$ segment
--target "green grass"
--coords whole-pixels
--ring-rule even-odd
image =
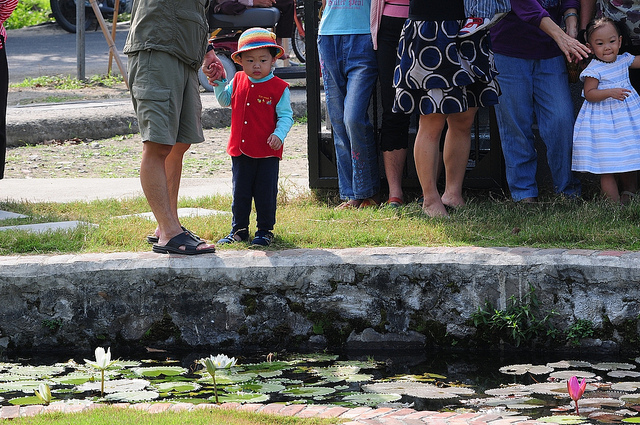
[[[12,15],[9,17],[5,23],[5,27],[8,29],[18,29],[27,26],[31,26],[41,24],[41,23],[53,21],[53,18],[50,17],[51,11],[49,0],[20,0]]]
[[[111,87],[124,81],[121,75],[94,75],[83,81],[71,76],[43,76],[32,78],[25,78],[22,82],[13,84],[12,83],[11,87],[23,88],[42,87],[61,90],[71,90],[89,88],[97,86],[102,86]]]
[[[186,424],[193,425],[326,425],[344,423],[345,420],[335,419],[318,419],[314,418],[306,419],[285,416],[269,415],[263,415],[232,410],[215,409],[207,410],[203,409],[189,412],[171,413],[156,413],[152,414],[132,409],[126,409],[110,407],[106,407],[76,414],[67,414],[57,413],[37,415],[32,417],[15,418],[11,421],[11,425],[102,425],[106,424],[113,425],[182,425]]]
[[[640,201],[625,207],[618,207],[601,200],[569,200],[557,197],[543,198],[539,205],[520,205],[503,199],[471,198],[466,207],[453,212],[448,220],[427,218],[415,202],[397,210],[389,208],[334,211],[337,198],[311,194],[293,197],[281,189],[275,230],[276,238],[271,250],[295,248],[339,248],[393,246],[521,246],[543,248],[576,248],[606,250],[640,250]],[[103,200],[90,202],[48,203],[0,202],[0,209],[28,215],[30,219],[10,220],[2,225],[9,225],[64,220],[80,220],[99,225],[69,231],[38,234],[12,230],[0,232],[0,255],[22,254],[149,251],[144,237],[155,229],[155,222],[141,217],[116,218],[120,216],[150,211],[144,198],[123,200]],[[229,232],[231,215],[184,218],[183,224],[204,238],[215,241]],[[230,211],[231,196],[213,196],[204,198],[181,200],[180,207],[194,207]],[[249,249],[248,244],[240,243],[219,249]]]

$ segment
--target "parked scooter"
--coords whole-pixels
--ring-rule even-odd
[[[212,43],[216,52],[224,67],[228,81],[241,68],[232,61],[231,54],[237,50],[238,40],[243,31],[249,28],[258,27],[271,28],[275,26],[280,17],[280,11],[274,7],[269,8],[250,8],[237,15],[231,15],[211,13],[208,17]],[[295,24],[292,36],[293,50],[300,63],[304,63],[304,26],[300,18],[304,13],[304,5],[303,0],[296,0],[296,14],[294,18]],[[202,86],[208,91],[213,91],[213,87],[209,84],[204,72],[199,70],[199,79]],[[287,72],[290,78],[301,78],[300,72],[304,78],[304,67],[293,67],[300,68],[298,72]],[[276,68],[276,74],[281,70],[286,68]],[[284,75],[279,75],[283,78],[288,78]]]
[[[50,0],[52,14],[59,25],[68,32],[76,33],[76,0]],[[97,3],[102,15],[106,19],[112,19],[116,0],[98,0]],[[85,30],[92,28],[97,28],[97,21],[89,1],[85,1]],[[119,9],[119,13],[129,12],[131,4],[133,0],[120,0]]]

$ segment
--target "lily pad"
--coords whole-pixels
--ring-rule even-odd
[[[577,360],[564,360],[560,361],[551,363],[547,363],[547,366],[554,368],[559,368],[563,369],[568,368],[589,368],[593,365],[589,362]]]
[[[502,373],[513,375],[523,375],[529,373],[536,375],[546,374],[552,372],[553,372],[553,368],[546,365],[520,364],[504,366],[498,370]]]
[[[289,388],[281,392],[281,394],[286,395],[293,397],[317,397],[332,394],[335,392],[335,388],[325,387],[301,386],[299,387]]]
[[[640,417],[633,417],[631,418],[626,418],[622,419],[622,422],[628,423],[632,423],[636,424],[640,423]]]
[[[158,391],[163,392],[176,392],[181,393],[195,391],[199,390],[202,387],[196,383],[192,382],[164,382],[153,385]]]
[[[153,400],[159,398],[159,393],[154,391],[149,391],[143,390],[141,391],[136,391],[116,392],[109,394],[105,397],[107,400],[116,401],[130,402],[132,403],[136,402]]]
[[[464,403],[468,405],[491,407],[503,406],[509,409],[524,410],[545,407],[545,401],[531,397],[492,397],[490,398],[481,398],[468,400]]]
[[[5,392],[17,391],[21,391],[26,393],[33,392],[33,390],[38,388],[42,381],[28,380],[21,380],[23,381],[5,382],[0,382],[0,391]]]
[[[221,369],[216,372],[216,383],[219,385],[228,385],[245,382],[256,380],[257,376],[255,373],[237,373],[226,370]],[[198,379],[198,382],[207,383],[212,384],[212,378],[210,374],[206,372],[202,374],[202,378]]]
[[[14,398],[8,400],[8,402],[14,405],[34,405],[43,404],[41,399],[40,399],[36,396],[28,396],[24,397]]]
[[[640,377],[640,372],[627,370],[615,370],[607,373],[608,376],[616,378],[635,378]]]
[[[439,387],[431,384],[418,382],[384,382],[364,385],[363,386],[363,391],[379,393],[404,394],[420,398],[431,399],[453,399],[462,396],[471,395],[475,393],[473,389],[461,387]]]
[[[131,369],[134,373],[140,376],[150,377],[167,376],[174,376],[188,373],[188,370],[185,368],[177,366],[158,366],[154,367],[142,367]]]
[[[615,391],[620,391],[633,392],[640,388],[640,382],[634,381],[622,381],[624,382],[619,382],[611,384],[611,389]]]
[[[259,403],[264,402],[269,400],[270,396],[266,394],[252,393],[248,393],[241,392],[237,393],[219,395],[219,402],[224,403]],[[211,396],[208,400],[215,401],[215,396]]]
[[[640,394],[626,394],[619,397],[620,399],[621,400],[627,403],[640,404]]]
[[[64,385],[80,385],[90,381],[96,377],[96,374],[92,373],[84,372],[73,372],[63,376],[55,377],[51,378],[51,381]]]
[[[511,385],[504,387],[498,388],[485,390],[485,394],[493,396],[524,396],[528,395],[532,393],[525,385]]]
[[[552,416],[548,416],[536,419],[538,422],[542,422],[560,424],[566,424],[570,425],[588,423],[582,418],[578,416],[568,415],[556,415]]]
[[[591,398],[589,397],[579,399],[579,407],[583,408],[590,407],[594,407],[598,408],[605,407],[620,407],[624,406],[625,402],[617,398],[613,398],[595,397]],[[573,407],[574,403],[572,400],[571,404]]]
[[[525,387],[533,393],[538,394],[557,396],[565,397],[569,397],[566,382],[542,382],[528,385]]]
[[[269,393],[280,392],[287,388],[283,385],[275,383],[270,383],[250,382],[243,384],[225,387],[224,389],[227,393],[238,392],[251,392],[264,394]]]
[[[388,403],[398,401],[403,397],[399,394],[392,394],[370,393],[361,393],[359,394],[354,394],[346,396],[341,400],[358,405],[376,406],[383,403]]]
[[[117,380],[106,381],[104,387],[104,393],[115,393],[141,391],[151,383],[149,381],[141,379],[121,379]],[[97,381],[95,382],[88,382],[75,388],[79,391],[101,391],[101,382]]]
[[[635,365],[628,363],[605,362],[602,362],[591,366],[595,369],[600,370],[606,370],[606,371],[623,369],[624,370],[629,370],[634,369],[637,367]]]
[[[9,373],[22,376],[36,378],[48,377],[52,376],[57,375],[65,371],[65,367],[55,366],[14,366],[9,369]]]
[[[552,378],[563,380],[569,380],[573,375],[580,379],[584,378],[588,379],[592,378],[596,376],[596,374],[592,372],[579,370],[564,370],[560,371],[552,372],[549,376]]]

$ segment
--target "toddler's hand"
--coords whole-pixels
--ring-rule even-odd
[[[612,93],[610,97],[617,100],[623,101],[628,97],[631,92],[629,89],[621,88],[615,88],[610,90]]]
[[[277,150],[281,148],[283,144],[281,140],[276,136],[276,135],[272,134],[267,138],[267,143],[273,150]]]

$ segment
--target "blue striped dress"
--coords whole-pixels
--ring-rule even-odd
[[[597,174],[619,173],[640,170],[640,97],[630,84],[628,70],[635,57],[627,52],[618,56],[615,62],[608,63],[594,59],[580,75],[581,80],[591,76],[599,81],[598,89],[617,88],[627,88],[632,92],[624,101],[608,98],[599,102],[584,101],[575,123],[573,141],[572,170]]]

